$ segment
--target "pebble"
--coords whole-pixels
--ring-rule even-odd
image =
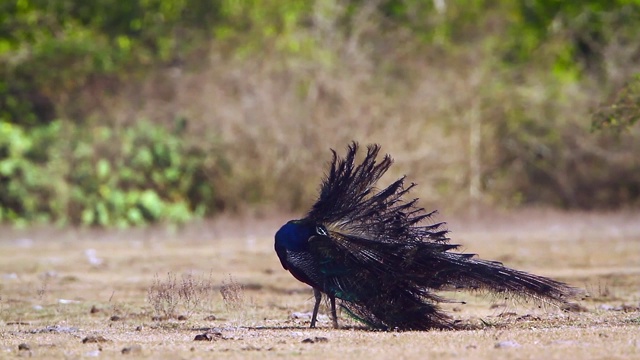
[[[509,340],[505,341],[501,341],[495,344],[494,347],[495,348],[515,348],[520,347],[520,344],[515,341]]]

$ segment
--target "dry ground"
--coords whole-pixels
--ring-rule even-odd
[[[318,329],[309,329],[306,314],[314,305],[311,290],[283,271],[272,248],[272,235],[285,218],[276,216],[268,220],[245,220],[221,218],[212,223],[195,224],[181,230],[153,229],[108,232],[40,229],[25,231],[0,228],[0,359],[26,355],[38,358],[131,357],[140,358],[325,358],[524,359],[640,359],[640,214],[627,212],[610,214],[564,213],[536,210],[507,214],[484,215],[481,219],[453,218],[449,223],[452,240],[482,257],[503,261],[506,265],[557,278],[587,290],[591,296],[580,302],[583,311],[565,312],[555,308],[509,301],[479,294],[454,293],[444,294],[467,303],[445,305],[455,318],[476,326],[477,330],[416,332],[380,332],[367,330],[342,315],[343,329],[333,330],[325,316]],[[195,336],[207,333],[208,341],[194,341]]]

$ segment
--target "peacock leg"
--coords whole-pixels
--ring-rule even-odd
[[[335,296],[330,295],[332,296],[328,297],[330,298],[331,309],[331,313],[333,324],[333,326],[336,330],[338,327],[337,313],[336,311]]]
[[[319,290],[314,288],[315,305],[314,306],[311,322],[310,328],[315,328],[317,317],[318,312],[322,296],[322,294]]]

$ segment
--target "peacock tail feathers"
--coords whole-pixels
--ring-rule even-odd
[[[289,222],[277,232],[275,247],[284,268],[289,270],[298,280],[305,282],[331,299],[337,298],[348,313],[372,327],[383,329],[422,330],[437,328],[455,328],[454,322],[437,304],[448,301],[433,293],[440,290],[463,289],[509,294],[556,304],[565,304],[579,293],[576,289],[555,280],[508,268],[497,262],[479,259],[475,255],[456,252],[460,245],[450,243],[443,223],[432,223],[434,213],[417,206],[417,199],[407,198],[415,183],[405,185],[405,177],[398,179],[385,188],[379,190],[374,186],[394,162],[388,154],[378,161],[379,145],[370,145],[362,162],[355,164],[359,146],[353,142],[348,148],[346,156],[341,159],[334,150],[330,168],[322,182],[319,197],[305,218]],[[316,305],[311,325],[315,325]]]

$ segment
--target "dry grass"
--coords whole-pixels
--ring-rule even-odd
[[[341,316],[342,330],[332,330],[329,321],[322,316],[319,329],[308,329],[308,318],[292,318],[293,312],[309,312],[314,302],[310,289],[283,270],[272,248],[272,234],[285,218],[262,220],[221,219],[211,224],[196,224],[179,232],[153,229],[124,232],[56,231],[46,229],[17,232],[4,228],[0,236],[0,358],[30,355],[37,358],[117,357],[123,352],[135,358],[196,358],[213,357],[236,358],[258,357],[265,358],[393,358],[468,359],[535,358],[640,358],[640,310],[640,216],[636,214],[567,214],[552,212],[531,211],[514,214],[495,214],[475,220],[453,218],[450,224],[454,241],[465,244],[465,249],[525,270],[559,278],[589,291],[591,297],[581,302],[584,312],[566,312],[553,308],[540,308],[535,304],[515,304],[477,294],[456,293],[446,294],[467,303],[447,306],[455,318],[478,325],[478,330],[389,333],[369,331]],[[194,341],[195,336],[207,333],[206,341]]]
[[[208,310],[207,305],[210,301],[213,293],[214,286],[211,281],[211,276],[207,278],[203,276],[197,277],[190,273],[183,274],[180,281],[177,281],[175,273],[169,272],[167,275],[166,280],[162,280],[156,275],[151,286],[148,289],[147,296],[147,300],[152,306],[155,312],[156,316],[160,316],[165,319],[183,316],[188,317],[197,309]],[[178,312],[182,313],[180,316]]]
[[[230,274],[228,282],[223,282],[220,291],[223,301],[227,309],[237,310],[241,309],[245,304],[244,291],[244,287],[239,283],[234,280]]]
[[[549,70],[555,57],[542,55],[529,66],[517,71],[502,63],[500,47],[491,46],[492,41],[474,41],[447,51],[415,40],[402,31],[393,31],[385,26],[381,17],[359,14],[350,39],[341,38],[339,28],[312,35],[318,43],[318,50],[306,56],[290,57],[268,48],[244,59],[224,55],[229,51],[213,48],[209,57],[198,57],[198,66],[155,73],[140,84],[134,81],[106,101],[104,117],[121,126],[146,118],[158,123],[173,124],[176,118],[185,118],[194,143],[210,144],[212,134],[218,138],[216,150],[228,162],[210,175],[217,188],[224,188],[215,198],[227,207],[273,203],[280,209],[295,210],[306,209],[315,194],[322,164],[330,160],[329,147],[341,151],[353,139],[363,144],[378,143],[397,160],[389,175],[405,175],[421,184],[413,193],[428,202],[444,204],[451,209],[464,209],[468,204],[511,205],[526,201],[583,208],[611,206],[636,199],[629,185],[637,177],[635,156],[640,150],[640,129],[633,127],[617,140],[589,130],[593,106],[601,102],[607,87],[602,81],[562,82]],[[623,55],[625,49],[613,47],[602,53],[618,79],[625,79],[640,71],[640,63]],[[487,31],[501,33],[502,20]]]

